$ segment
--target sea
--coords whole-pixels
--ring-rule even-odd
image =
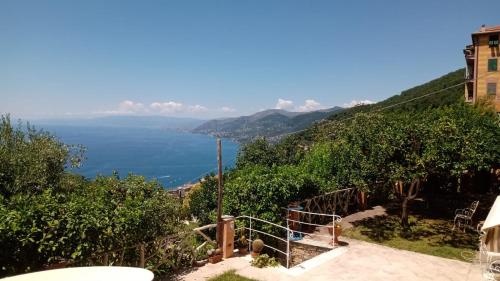
[[[131,173],[145,176],[148,180],[157,179],[166,189],[173,189],[185,184],[194,183],[207,174],[217,172],[217,154],[216,139],[210,136],[180,131],[173,129],[151,128],[103,127],[45,125],[37,127],[53,134],[66,144],[77,144],[85,146],[84,160],[79,168],[68,170],[83,175],[90,180],[98,175],[111,175],[115,170],[121,178]],[[232,168],[235,164],[239,144],[228,139],[222,139],[222,162],[224,168]]]

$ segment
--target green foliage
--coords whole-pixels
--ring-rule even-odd
[[[242,248],[247,248],[249,243],[244,234],[244,229],[242,229],[241,232],[240,236],[236,242],[236,244],[237,248],[241,249]]]
[[[302,163],[306,172],[314,176],[322,185],[330,188],[355,186],[364,189],[378,188],[378,183],[400,181],[409,182],[416,178],[425,179],[432,175],[446,176],[450,179],[458,177],[466,172],[471,173],[487,169],[499,162],[500,148],[499,150],[500,131],[495,119],[488,115],[482,114],[472,107],[465,105],[455,105],[412,114],[402,113],[384,113],[358,114],[351,120],[344,122],[335,121],[323,127],[321,134],[317,133],[317,142],[306,155]]]
[[[201,248],[199,248],[196,252],[195,260],[199,261],[205,259],[206,259],[210,256],[213,255],[213,250],[214,250],[216,246],[214,243],[210,243],[206,242]]]
[[[21,272],[39,269],[44,265],[59,260],[83,261],[96,253],[133,246],[139,243],[153,241],[158,237],[175,233],[184,227],[179,221],[178,211],[179,207],[177,202],[155,182],[147,182],[143,177],[130,175],[123,180],[112,177],[100,177],[88,185],[75,189],[70,193],[62,193],[50,188],[45,189],[39,194],[19,193],[1,201],[0,216],[0,238],[2,245],[0,260],[4,273],[13,272]]]
[[[213,175],[207,175],[201,182],[199,187],[195,187],[188,195],[189,199],[189,208],[190,214],[197,218],[202,226],[208,224],[215,222],[216,217],[217,199],[217,195],[218,185],[217,178]]]
[[[360,114],[348,122],[342,122],[334,121],[318,135],[316,141],[304,158],[301,164],[306,173],[311,174],[317,182],[321,183],[322,188],[325,192],[348,187],[356,187],[366,191],[376,184],[384,181],[387,170],[387,164],[394,153],[395,145],[393,122],[381,114]]]
[[[281,143],[286,145],[288,151],[294,151],[301,147],[310,146],[312,142],[316,142],[321,136],[328,135],[335,132],[337,123],[328,121],[346,121],[360,113],[378,112],[383,109],[383,112],[391,112],[411,114],[415,112],[420,112],[431,109],[446,106],[455,105],[463,103],[463,86],[460,85],[447,90],[443,90],[449,87],[464,82],[465,69],[460,69],[429,82],[404,91],[399,95],[394,96],[375,104],[357,106],[334,112],[325,120],[315,123],[306,130],[302,132],[288,136]],[[436,94],[427,96],[425,95],[439,91],[443,91]]]
[[[270,256],[266,254],[262,254],[256,257],[251,261],[251,265],[259,268],[270,267],[275,267],[279,266],[279,262],[273,257],[268,257]]]
[[[277,162],[276,155],[272,146],[263,138],[259,138],[252,142],[245,145],[241,148],[237,158],[236,166],[242,168],[248,165],[254,165],[254,164],[266,166],[271,166]]]
[[[208,281],[257,281],[257,280],[246,278],[236,274],[234,270],[231,270],[212,278],[208,279]]]
[[[234,216],[245,215],[257,216],[262,219],[281,224],[283,222],[281,218],[282,208],[286,207],[289,202],[315,195],[318,193],[319,189],[316,183],[298,167],[289,165],[285,166],[274,166],[270,167],[266,166],[248,164],[244,168],[231,172],[227,172],[224,177],[224,193],[223,210],[225,214],[230,214]],[[215,177],[211,176],[207,176],[202,182],[200,187],[193,190],[189,195],[189,209],[192,215],[198,218],[201,225],[204,225],[215,222],[215,212],[217,205],[217,181]],[[276,229],[268,229],[271,231],[276,231]],[[263,227],[267,229],[269,225]]]
[[[281,214],[282,208],[287,207],[288,203],[318,194],[318,186],[311,179],[308,175],[304,174],[299,167],[289,165],[268,167],[259,165],[250,165],[231,173],[226,181],[224,195],[224,212],[235,216],[242,215],[249,215],[258,217],[265,220],[280,224],[283,223]],[[267,229],[271,231],[275,231],[275,229]],[[266,229],[270,226],[264,226]]]
[[[347,109],[330,115],[328,119],[333,120],[343,120],[359,113],[373,112],[385,107],[385,112],[398,112],[403,113],[420,112],[434,108],[458,104],[462,104],[464,89],[462,84],[455,87],[445,90],[450,87],[464,82],[465,70],[463,68],[423,84],[401,92],[401,95],[396,95],[375,104],[358,106]],[[434,92],[439,92],[432,95],[427,95]]]
[[[473,107],[462,104],[453,105],[409,112],[393,111],[389,112],[359,113],[347,120],[341,121],[333,120],[319,124],[312,129],[310,142],[301,143],[298,139],[285,138],[284,142],[273,146],[263,140],[247,145],[240,156],[237,169],[233,171],[226,186],[226,210],[232,214],[248,214],[279,223],[282,219],[280,208],[295,200],[305,199],[316,192],[318,185],[325,192],[348,187],[357,187],[372,195],[387,199],[395,195],[412,200],[421,188],[420,183],[428,188],[439,188],[454,192],[460,189],[460,178],[464,175],[473,175],[496,166],[500,163],[500,129],[497,117],[479,106]],[[437,186],[425,185],[428,178],[440,178],[444,184]],[[405,190],[391,194],[395,182],[400,183]],[[296,155],[283,161],[276,156],[279,147],[282,155]],[[418,187],[410,193],[410,187],[415,182],[419,183]],[[438,85],[445,87],[445,83]]]
[[[259,138],[242,146],[238,155],[236,165],[237,168],[242,168],[248,165],[261,165],[270,167],[276,165],[298,164],[304,156],[306,152],[305,147],[300,145],[297,141],[297,139],[291,138],[286,138],[282,141],[276,144],[272,144],[263,138]]]
[[[7,197],[20,192],[27,193],[40,192],[45,188],[59,188],[61,179],[63,178],[65,167],[72,166],[78,166],[82,158],[83,148],[78,146],[72,146],[64,144],[51,135],[45,132],[36,130],[28,124],[24,129],[20,122],[16,129],[11,123],[9,115],[0,117],[0,194]]]

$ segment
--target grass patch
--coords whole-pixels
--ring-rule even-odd
[[[208,281],[256,281],[258,280],[246,278],[236,274],[234,270],[232,270],[224,273],[215,277],[209,279]]]
[[[468,252],[477,250],[478,238],[478,234],[472,230],[468,230],[464,233],[457,230],[452,230],[453,226],[452,222],[446,220],[434,218],[432,219],[415,216],[410,216],[410,226],[406,229],[401,227],[399,217],[395,215],[390,215],[366,219],[356,223],[352,229],[346,229],[342,235],[355,239],[376,243],[395,248],[406,250],[447,258],[465,261],[462,256],[462,252]]]

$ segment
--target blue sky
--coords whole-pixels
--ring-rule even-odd
[[[470,33],[478,29],[481,24],[500,25],[500,1],[434,1],[216,1],[45,1],[1,0],[0,5],[0,113],[8,112],[21,118],[96,116],[110,114],[156,114],[205,118],[248,114],[262,109],[278,107],[302,111],[348,104],[354,100],[379,101],[408,88],[463,67],[462,47],[470,43]]]

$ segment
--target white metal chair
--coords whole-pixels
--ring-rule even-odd
[[[474,201],[470,206],[469,208],[459,209],[458,208],[455,212],[454,225],[453,230],[457,227],[464,230],[465,232],[465,226],[470,226],[472,222],[472,218],[478,206],[479,202],[480,201]]]
[[[483,280],[488,281],[496,281],[500,280],[500,260],[496,260],[488,264],[487,268],[483,273]]]

